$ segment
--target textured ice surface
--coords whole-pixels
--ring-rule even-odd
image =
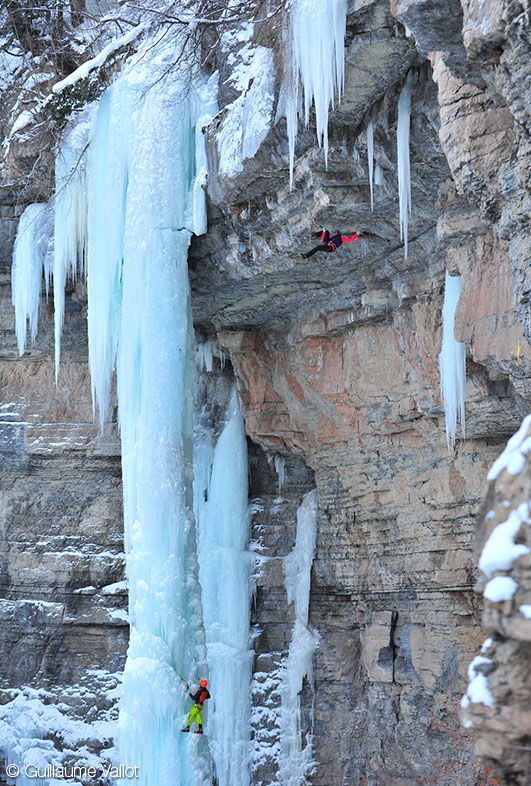
[[[188,786],[210,782],[208,755],[201,744],[196,765],[195,740],[179,733],[190,703],[183,679],[192,682],[206,670],[193,511],[192,482],[192,404],[194,383],[187,255],[191,231],[204,232],[206,212],[202,205],[204,170],[198,187],[198,167],[205,169],[204,146],[198,119],[212,103],[213,88],[197,84],[185,65],[168,69],[175,56],[171,46],[160,45],[138,54],[99,101],[92,117],[72,130],[63,141],[56,163],[54,294],[56,310],[56,363],[59,370],[60,337],[64,313],[65,278],[87,272],[89,355],[94,404],[98,406],[102,423],[108,409],[112,373],[116,366],[122,446],[125,532],[131,637],[123,679],[124,694],[119,723],[120,762],[140,768],[140,786]]]
[[[454,335],[455,312],[461,292],[461,281],[460,276],[450,276],[446,271],[444,304],[442,313],[443,329],[442,347],[439,356],[439,361],[441,381],[441,393],[444,404],[447,444],[449,449],[453,448],[455,441],[457,422],[458,418],[461,424],[463,439],[465,435],[465,408],[466,370],[466,348],[464,343],[455,340]]]
[[[194,507],[197,521],[199,574],[201,586],[208,668],[212,697],[207,704],[207,733],[215,771],[219,786],[246,786],[249,782],[250,760],[250,705],[252,654],[250,643],[251,557],[248,549],[250,521],[248,501],[248,476],[247,447],[243,419],[234,391],[227,407],[226,423],[218,440],[204,423],[196,427],[194,451]]]
[[[317,490],[315,489],[306,494],[297,512],[297,522],[296,541],[293,549],[284,559],[284,568],[288,603],[294,602],[295,621],[287,658],[283,668],[280,686],[281,703],[280,722],[280,754],[279,777],[283,786],[296,786],[304,782],[312,761],[312,731],[308,730],[303,740],[301,725],[300,693],[305,678],[311,681],[313,652],[317,644],[317,634],[312,633],[308,626],[311,568],[315,552],[318,502]]]

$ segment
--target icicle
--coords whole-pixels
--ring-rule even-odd
[[[307,781],[305,777],[311,764],[312,748],[311,734],[307,736],[305,746],[301,737],[301,723],[300,694],[305,676],[311,677],[313,653],[317,643],[316,635],[312,635],[307,626],[310,594],[311,567],[314,557],[316,540],[318,503],[317,490],[315,489],[305,495],[297,513],[297,523],[296,542],[292,551],[284,560],[284,570],[288,603],[294,602],[295,621],[287,659],[280,687],[281,703],[280,724],[281,728],[280,741],[281,748],[279,774],[279,781],[284,786],[296,786]]]
[[[384,180],[383,179],[383,170],[381,165],[377,163],[375,167],[374,182],[375,186],[379,186],[383,185]]]
[[[68,272],[75,281],[79,269],[83,270],[87,237],[87,209],[85,173],[89,126],[87,123],[81,123],[73,129],[63,141],[55,165],[54,228],[54,264],[53,268],[55,321],[55,361],[56,381],[59,375],[61,334],[64,319],[65,288]]]
[[[210,342],[206,341],[197,345],[196,349],[199,371],[201,372],[205,370],[210,373],[213,369],[213,354]]]
[[[400,236],[404,243],[404,253],[406,259],[408,254],[408,217],[411,211],[410,154],[409,150],[411,99],[413,75],[409,72],[400,95],[398,105],[397,142],[397,155],[398,177],[400,224]]]
[[[328,115],[330,106],[334,107],[336,96],[340,99],[344,88],[344,41],[346,25],[347,0],[294,0],[290,13],[289,26],[288,64],[286,110],[290,163],[290,188],[293,181],[294,153],[299,111],[299,81],[303,89],[305,126],[309,124],[310,109],[313,101],[315,108],[318,144],[324,147],[326,165],[328,158]]]
[[[442,348],[439,357],[439,361],[441,381],[441,393],[444,404],[447,444],[449,449],[454,448],[456,429],[458,418],[461,423],[463,439],[465,436],[465,399],[466,377],[466,348],[464,343],[456,341],[454,337],[454,329],[455,313],[461,290],[461,276],[450,276],[446,271],[444,304],[442,314],[443,330]]]
[[[28,322],[32,344],[37,332],[39,303],[42,285],[43,271],[49,271],[49,248],[51,241],[50,215],[47,203],[33,203],[25,209],[19,221],[14,247],[12,273],[12,301],[15,308],[16,331],[19,354],[24,354]],[[47,286],[49,280],[46,274]]]
[[[373,136],[374,130],[373,122],[371,119],[367,126],[367,143],[368,165],[370,191],[371,211],[373,211],[374,204],[373,199],[373,178],[374,156],[374,148],[373,144],[374,140]]]
[[[275,456],[275,469],[277,473],[278,477],[278,492],[280,496],[281,492],[284,480],[285,465],[285,461],[284,457],[279,456]]]

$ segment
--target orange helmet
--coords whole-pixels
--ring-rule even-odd
[[[200,687],[206,687],[208,683],[207,684],[207,680],[204,680],[204,679],[200,681]]]

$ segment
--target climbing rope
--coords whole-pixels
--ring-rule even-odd
[[[194,735],[196,739],[196,785],[199,786],[199,772],[198,753],[198,742],[199,736],[198,734],[194,734]]]

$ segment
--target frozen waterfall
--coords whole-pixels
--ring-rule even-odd
[[[460,419],[463,439],[465,435],[465,399],[466,377],[466,348],[464,343],[455,340],[454,333],[455,312],[462,288],[460,276],[451,276],[446,271],[444,304],[442,313],[443,331],[442,345],[439,360],[441,383],[441,393],[444,404],[447,443],[449,449],[453,448],[455,441],[457,422]]]
[[[336,97],[340,99],[344,85],[344,41],[346,26],[347,0],[293,0],[289,14],[288,49],[288,69],[286,91],[286,115],[289,145],[290,187],[293,183],[294,154],[298,125],[298,119],[302,112],[302,102],[304,102],[304,122],[308,127],[312,102],[315,106],[316,129],[319,145],[324,147],[326,163],[328,158],[328,117],[330,106],[334,107]],[[299,95],[302,84],[303,96]]]
[[[209,676],[213,687],[208,716],[208,739],[218,786],[244,786],[249,783],[250,725],[250,687],[253,652],[250,643],[251,563],[248,549],[250,520],[248,501],[248,474],[247,447],[243,419],[234,390],[227,406],[225,425],[217,441],[210,426],[202,422],[196,423],[194,453],[194,507],[197,521],[199,568]]]
[[[167,68],[174,56],[171,46],[147,44],[65,138],[57,157],[53,272],[56,327],[56,371],[58,375],[67,276],[87,275],[89,358],[94,406],[103,424],[110,403],[111,377],[116,367],[121,435],[125,530],[131,628],[130,643],[123,678],[123,698],[117,731],[121,764],[140,767],[139,786],[195,786],[211,782],[211,754],[220,785],[245,786],[248,782],[249,705],[251,657],[249,641],[250,577],[248,534],[246,444],[242,418],[234,399],[219,441],[205,433],[205,444],[196,444],[196,470],[204,449],[212,451],[208,474],[209,500],[196,503],[200,526],[198,550],[193,495],[194,433],[193,421],[195,382],[187,252],[192,229],[199,234],[207,229],[203,191],[207,166],[201,129],[216,112],[217,75],[206,84],[184,65]],[[33,205],[20,226],[13,273],[19,345],[23,351],[27,319],[33,336],[44,261]],[[191,704],[185,680],[191,685],[208,676],[213,699],[205,711],[207,739],[180,733]]]
[[[282,786],[296,786],[306,782],[306,776],[312,761],[312,730],[306,730],[305,744],[303,744],[303,731],[301,721],[300,695],[305,677],[311,678],[313,653],[317,643],[317,634],[312,634],[308,627],[311,569],[315,551],[317,526],[318,498],[316,488],[306,494],[297,512],[296,542],[292,551],[284,558],[284,568],[288,603],[294,602],[295,620],[287,658],[283,668],[280,687],[281,704],[280,721],[280,756],[279,779]]]

